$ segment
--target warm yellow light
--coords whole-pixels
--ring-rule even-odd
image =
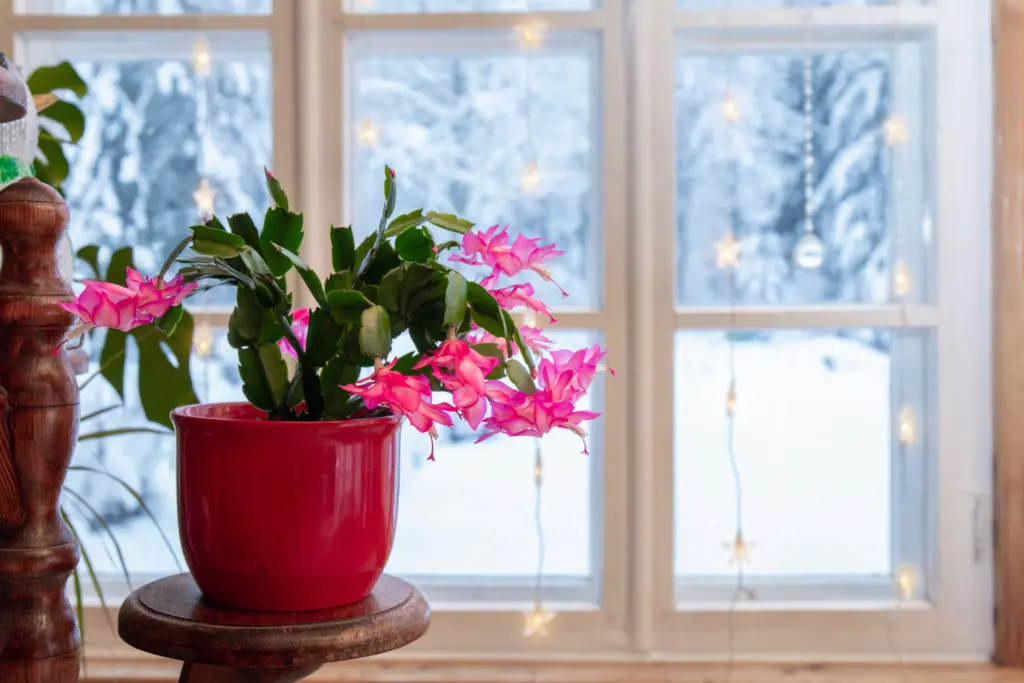
[[[733,416],[735,412],[736,400],[735,382],[734,380],[730,382],[726,400],[726,413],[729,417]]]
[[[898,415],[898,434],[899,442],[904,446],[908,446],[914,443],[916,436],[914,412],[910,406],[903,406]]]
[[[521,180],[522,190],[528,194],[534,194],[538,192],[541,184],[541,175],[538,168],[534,162],[530,162],[524,171]]]
[[[195,43],[192,61],[195,72],[197,76],[204,78],[209,76],[211,72],[212,60],[208,43],[204,37]]]
[[[883,124],[883,132],[887,145],[891,147],[905,144],[908,140],[908,126],[906,120],[902,117],[898,115],[892,115],[885,120]]]
[[[733,566],[741,564],[751,565],[750,555],[750,551],[755,545],[751,543],[747,543],[744,539],[741,531],[737,531],[735,538],[732,543],[723,544],[723,548],[730,551],[729,562],[729,566]]]
[[[380,131],[380,127],[372,121],[366,120],[356,126],[356,134],[358,143],[362,146],[372,148],[377,146],[379,142]]]
[[[723,117],[728,123],[737,123],[740,119],[740,111],[737,102],[729,93],[723,103],[723,107],[722,111]]]
[[[909,295],[912,290],[912,279],[910,270],[904,261],[900,259],[895,267],[893,278],[893,288],[896,295],[901,298]]]
[[[735,268],[739,266],[739,257],[741,244],[739,240],[736,240],[730,228],[721,241],[716,243],[716,265],[718,269]]]
[[[195,355],[200,358],[208,358],[212,353],[213,345],[214,341],[212,328],[206,321],[202,321],[196,328],[193,342]]]
[[[906,600],[914,597],[917,585],[917,573],[914,567],[907,564],[901,566],[897,576],[897,583],[902,599]]]
[[[525,620],[523,633],[524,637],[545,637],[549,634],[548,627],[555,617],[555,613],[550,611],[544,610],[541,602],[536,602],[532,609],[525,614]]]
[[[520,49],[525,50],[534,50],[542,46],[546,37],[547,28],[545,24],[541,22],[536,21],[520,25],[515,27],[515,32]]]
[[[193,199],[200,214],[206,217],[211,216],[214,212],[216,192],[207,178],[202,178],[199,184],[193,193]]]

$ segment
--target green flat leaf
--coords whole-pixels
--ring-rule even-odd
[[[61,506],[60,513],[64,523],[79,542],[81,558],[86,567],[87,571],[99,598],[103,612],[111,629],[114,630],[114,626],[102,589],[102,585],[99,581],[94,569],[90,556],[82,545],[80,536],[66,513],[65,509]]]
[[[402,282],[407,273],[406,267],[400,266],[389,271],[380,281],[378,292],[377,303],[390,311],[399,312],[399,292],[402,286]]]
[[[191,226],[193,233],[192,250],[199,254],[221,258],[233,258],[239,256],[246,245],[244,240],[240,237],[231,233],[204,225]]]
[[[433,249],[434,243],[429,231],[425,229],[410,229],[401,233],[395,240],[395,249],[401,259],[407,261],[423,263],[431,259],[434,255]]]
[[[397,236],[401,234],[409,228],[417,227],[427,222],[427,217],[423,215],[423,209],[417,209],[413,211],[399,216],[392,219],[385,230],[384,237],[389,238]]]
[[[228,223],[232,233],[242,238],[246,244],[262,256],[262,246],[260,242],[259,232],[254,223],[253,219],[247,214],[242,213],[232,215],[228,217]]]
[[[382,219],[382,226],[380,232],[382,233],[384,229],[383,224],[393,213],[396,202],[396,183],[394,177],[394,172],[392,168],[386,165],[384,171],[385,180],[384,185],[385,202]]]
[[[383,306],[375,305],[365,310],[362,315],[359,336],[360,350],[367,356],[385,359],[390,352],[391,341],[390,319],[387,311]]]
[[[137,328],[130,333],[139,348],[139,394],[146,418],[150,421],[171,429],[170,412],[178,407],[199,402],[192,384],[190,365],[192,354],[194,323],[192,316],[187,311],[182,314],[174,333],[166,337],[156,333],[150,328]],[[174,356],[175,365],[169,360],[168,355]]]
[[[350,270],[345,270],[328,276],[325,285],[325,290],[328,294],[332,291],[337,290],[348,290],[352,288],[352,274]]]
[[[448,274],[447,287],[445,297],[444,325],[457,327],[461,326],[466,316],[467,308],[467,282],[463,276],[457,272],[453,271]]]
[[[49,179],[55,181],[48,183],[52,185],[59,185],[66,179],[69,172],[69,164],[60,142],[53,139],[48,139],[40,136],[37,145],[37,151],[43,155],[46,161],[46,165]]]
[[[67,142],[78,143],[84,133],[85,125],[85,118],[81,109],[76,105],[67,101],[57,101],[39,113],[39,117],[52,120],[62,126],[68,134]]]
[[[524,393],[529,394],[535,393],[537,389],[529,371],[518,361],[514,359],[509,359],[505,366],[506,372],[509,379],[517,389]]]
[[[290,210],[288,198],[280,183],[269,170],[264,168],[267,187],[271,197],[277,206],[286,211]]]
[[[158,275],[159,279],[164,277],[176,260],[192,242],[193,235],[189,235],[180,241],[170,253],[162,265]]]
[[[324,366],[336,353],[342,331],[340,324],[334,320],[330,311],[318,307],[310,312],[308,329],[306,341],[306,361],[318,367]]]
[[[340,357],[335,357],[326,364],[321,373],[321,386],[325,404],[323,415],[325,419],[342,419],[349,416],[354,409],[359,406],[359,402],[350,402],[351,394],[340,388],[340,385],[352,384],[358,380],[361,369],[359,365],[350,364]]]
[[[274,313],[270,310],[262,306],[253,291],[239,286],[236,292],[236,305],[229,320],[228,335],[228,342],[234,348],[238,348],[276,342],[283,337],[284,332]]]
[[[98,260],[99,248],[97,245],[88,245],[79,249],[76,254],[76,258],[85,262],[91,268],[93,275],[93,279],[99,279],[100,275],[100,269]]]
[[[402,266],[406,273],[403,279],[399,294],[399,308],[403,316],[411,318],[420,313],[412,303],[415,298],[424,302],[442,298],[444,289],[438,290],[436,286],[446,287],[446,283],[434,269],[426,265],[412,262],[407,262]],[[442,293],[438,296],[434,296],[438,291]]]
[[[370,284],[375,285],[379,284],[384,275],[392,269],[401,265],[402,261],[394,251],[390,242],[381,242],[379,247],[370,260],[359,282],[362,284]]]
[[[286,257],[297,270],[318,305],[324,308],[329,308],[329,306],[323,286],[317,275],[309,266],[304,263],[300,257],[286,249],[277,245],[274,245],[275,250]]]
[[[426,215],[429,222],[438,227],[460,234],[464,234],[468,232],[473,228],[475,224],[450,213],[441,213],[430,211]]]
[[[248,245],[241,253],[240,257],[244,266],[255,275],[262,275],[268,277],[272,277],[268,264],[264,260],[258,251]]]
[[[295,254],[299,251],[303,238],[303,219],[301,215],[291,213],[281,208],[273,208],[267,211],[262,232],[260,236],[260,243],[262,247],[262,253],[274,277],[280,277],[286,274],[293,264],[288,258],[272,247],[277,245]]]
[[[276,344],[264,344],[257,347],[247,347],[239,350],[239,371],[243,384],[243,392],[248,400],[256,407],[269,412],[277,409],[284,400],[288,387],[287,367],[284,361],[280,350]]]
[[[362,313],[369,307],[373,305],[362,293],[354,290],[333,290],[327,293],[327,298],[332,315],[336,321],[340,323],[344,322],[357,323],[361,321]]]
[[[123,576],[130,591],[134,590],[131,581],[124,555],[116,536],[104,517],[82,496],[72,489],[66,486],[62,488],[62,494],[67,494],[72,496],[97,522],[110,540],[114,547]]]
[[[354,269],[356,263],[356,257],[353,232],[350,226],[344,227],[336,227],[332,226],[330,230],[331,243],[332,247],[332,267],[335,272]]]
[[[155,327],[168,336],[172,335],[181,319],[183,314],[183,309],[181,305],[171,307],[165,315],[155,321]]]
[[[426,330],[425,326],[420,321],[413,321],[410,325],[408,330],[410,337],[418,351],[422,354],[430,353],[436,350],[436,344],[431,340],[429,335]]]
[[[84,97],[88,91],[88,86],[69,62],[65,61],[56,65],[40,67],[32,72],[27,81],[28,88],[33,95],[47,94],[59,90],[69,90],[79,97]]]
[[[126,357],[126,333],[112,329],[107,328],[100,358],[100,374],[110,385],[122,400],[124,400],[124,381]]]
[[[487,290],[477,283],[467,281],[467,297],[473,322],[492,335],[504,338],[506,334],[506,327],[504,323],[503,312],[495,299]]]

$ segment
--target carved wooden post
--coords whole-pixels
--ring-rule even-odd
[[[79,558],[77,544],[61,522],[58,509],[60,491],[74,449],[78,426],[78,387],[63,351],[53,354],[74,318],[55,304],[73,295],[58,273],[56,247],[69,218],[66,205],[55,191],[34,179],[23,179],[0,192],[0,429],[0,681],[15,683],[64,683],[77,681],[80,640],[72,609],[65,593],[65,585]]]

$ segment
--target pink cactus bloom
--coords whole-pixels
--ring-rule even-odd
[[[594,346],[574,352],[567,350],[557,350],[552,352],[549,359],[542,359],[538,367],[539,375],[538,379],[543,386],[550,387],[560,399],[575,400],[586,394],[597,373],[608,369],[600,362],[608,353],[595,344]],[[610,374],[614,375],[614,371],[609,369]],[[563,385],[567,378],[569,383]]]
[[[126,271],[126,282],[128,289],[137,293],[139,300],[138,310],[150,315],[152,319],[160,318],[166,314],[169,309],[182,303],[197,287],[197,283],[185,283],[183,276],[179,274],[171,280],[166,282],[161,278],[149,278],[129,267]]]
[[[541,245],[543,238],[528,238],[520,234],[509,246],[508,225],[498,231],[499,226],[495,225],[483,232],[468,232],[463,237],[462,243],[463,253],[450,256],[451,261],[491,267],[492,271],[481,283],[485,288],[494,287],[501,275],[512,277],[523,271],[528,270],[535,272],[544,280],[553,283],[565,296],[569,296],[554,280],[551,274],[543,264],[564,253],[556,250],[555,244]]]
[[[504,310],[511,310],[517,307],[522,306],[547,317],[552,324],[556,321],[547,306],[542,302],[534,297],[534,290],[532,285],[528,283],[512,285],[501,289],[488,290]]]
[[[138,292],[109,282],[84,281],[85,289],[71,302],[60,302],[58,306],[78,316],[80,323],[68,335],[69,339],[79,336],[91,327],[104,327],[127,332],[139,326],[152,322],[153,316],[140,309],[140,300]]]
[[[529,350],[535,354],[542,355],[550,349],[554,342],[545,336],[542,329],[527,325],[523,325],[518,328],[524,343]],[[508,342],[504,339],[493,335],[481,329],[465,339],[472,344],[480,344],[487,343],[497,345],[507,357],[512,357],[519,353],[517,345],[513,342]]]
[[[430,402],[431,390],[428,378],[424,376],[408,376],[393,370],[398,359],[380,367],[371,375],[353,384],[341,385],[341,388],[353,394],[361,396],[367,409],[372,410],[384,403],[394,414],[406,416],[415,429],[431,436],[431,453],[428,460],[434,460],[433,442],[438,436],[436,424],[450,426],[454,423],[446,411],[455,411],[455,407],[445,403],[434,404]]]
[[[305,350],[309,324],[309,308],[296,310],[293,314],[293,321],[291,325],[291,330],[298,340],[303,350]],[[279,347],[283,353],[297,359],[297,355],[291,344],[287,338],[283,338],[278,341]]]
[[[473,431],[479,427],[486,415],[487,409],[487,388],[486,377],[499,363],[498,359],[482,355],[471,347],[467,341],[452,338],[445,341],[433,354],[423,357],[414,367],[415,370],[430,366],[434,375],[452,395],[455,408]]]

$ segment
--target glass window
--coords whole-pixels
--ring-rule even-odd
[[[250,14],[270,14],[273,0],[15,0],[15,10],[27,14],[103,15],[161,15],[206,14],[239,15]]]

